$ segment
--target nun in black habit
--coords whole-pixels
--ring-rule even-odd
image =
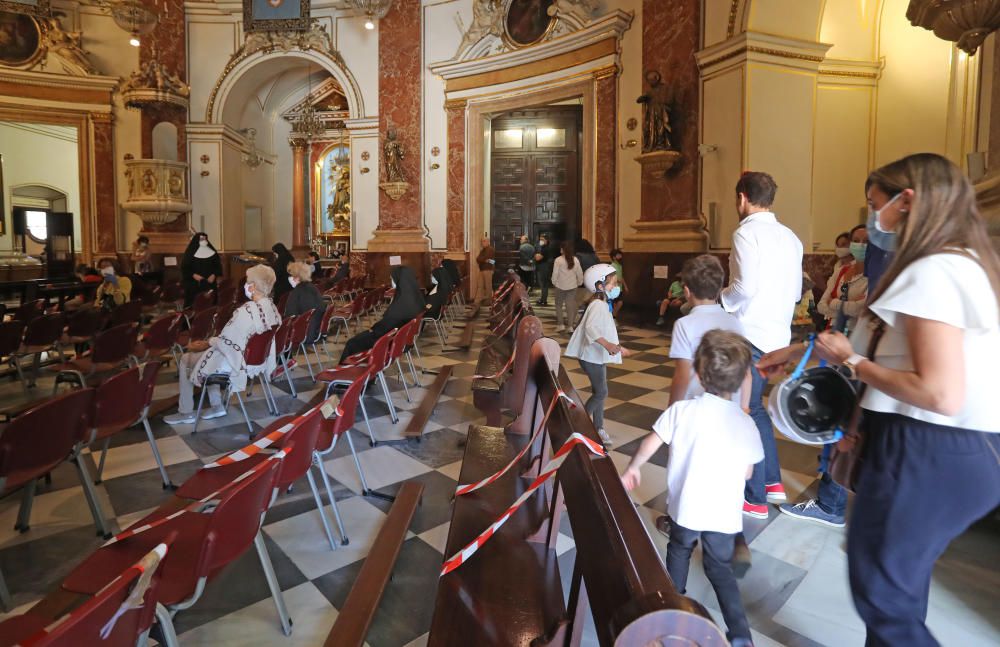
[[[395,292],[393,299],[385,311],[381,319],[372,326],[370,330],[359,333],[347,341],[339,363],[343,363],[348,356],[370,349],[379,338],[394,328],[398,328],[425,311],[425,301],[413,271],[405,266],[394,266],[391,270],[390,274]]]
[[[446,303],[453,286],[452,280],[447,270],[444,266],[439,266],[432,271],[432,284],[428,290],[427,303],[425,317],[436,319],[439,317],[441,308]]]
[[[461,282],[461,275],[457,263],[452,259],[442,259],[441,265],[448,273],[453,287],[458,286]]]
[[[274,244],[271,249],[275,256],[271,266],[275,273],[276,279],[272,294],[272,300],[278,305],[282,296],[286,293],[291,291],[292,287],[289,282],[289,276],[287,268],[290,263],[295,262],[295,260],[291,253],[284,244],[279,242]]]
[[[191,306],[197,294],[216,288],[218,281],[222,276],[222,265],[220,256],[204,232],[198,232],[192,238],[182,258],[181,267],[185,307]]]

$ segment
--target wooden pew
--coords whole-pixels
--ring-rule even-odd
[[[597,458],[579,446],[571,451],[558,473],[499,529],[466,563],[440,578],[428,644],[435,647],[458,645],[579,645],[587,612],[592,615],[600,645],[637,645],[685,643],[720,647],[729,643],[702,606],[676,592],[610,458]],[[445,553],[446,559],[459,551],[496,520],[529,485],[528,479],[536,476],[554,448],[559,449],[574,431],[596,441],[596,433],[566,375],[558,365],[559,347],[555,341],[541,338],[531,346],[529,376],[519,416],[538,424],[559,388],[578,404],[573,409],[562,400],[555,405],[546,429],[514,469],[486,487],[456,499]],[[525,446],[530,435],[513,429],[472,425],[470,429],[459,482],[476,483],[501,469]],[[562,509],[567,511],[577,550],[566,604],[555,547]]]
[[[329,635],[324,647],[362,647],[392,573],[393,568],[422,495],[423,485],[413,480],[402,485],[383,525],[379,531]]]

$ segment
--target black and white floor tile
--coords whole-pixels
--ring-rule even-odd
[[[362,486],[345,442],[324,462],[351,543],[330,551],[306,480],[279,498],[264,522],[263,533],[295,625],[291,638],[283,636],[255,554],[247,553],[209,584],[201,601],[175,618],[183,645],[322,645],[391,504],[359,495]],[[433,334],[424,335],[422,366],[430,370],[453,364],[453,375],[419,443],[403,441],[370,447],[360,415],[353,435],[369,488],[391,494],[411,478],[424,484],[424,494],[367,642],[373,647],[397,647],[426,644],[436,586],[468,425],[485,421],[472,404],[470,385],[485,329],[479,322],[471,351],[442,353]],[[864,629],[851,604],[847,585],[844,531],[797,521],[773,510],[768,520],[746,520],[754,564],[740,584],[757,645],[863,645]],[[51,484],[39,487],[28,533],[13,531],[20,496],[0,498],[0,563],[18,611],[26,609],[60,581],[79,560],[100,545],[74,469],[66,464],[53,471]],[[943,644],[968,646],[1000,644],[1000,627],[996,612],[1000,587],[1000,525],[986,520],[966,532],[939,561],[932,588],[928,623]],[[615,442],[611,458],[622,470],[665,405],[674,367],[668,359],[669,335],[662,330],[624,325],[621,330],[621,342],[636,353],[610,370],[605,426]],[[136,521],[167,498],[141,428],[114,438],[98,495],[116,530]],[[202,465],[247,443],[247,428],[236,406],[226,417],[203,422],[194,436],[191,425],[171,427],[155,419],[153,429],[170,477],[179,484]],[[666,449],[661,449],[643,469],[642,486],[632,494],[654,544],[662,554],[667,540],[651,524],[664,510]],[[792,500],[813,495],[816,483],[815,450],[778,439],[784,484]],[[401,420],[393,425],[381,396],[366,399],[372,426],[378,440],[396,441],[426,391],[410,387],[411,402],[406,402],[400,382],[390,373],[389,383]],[[285,379],[278,380],[275,390],[282,413],[294,413],[319,392],[301,366],[292,373],[299,394],[292,398]],[[34,393],[25,393],[16,381],[0,381],[0,403],[6,405],[46,393],[53,379],[43,377]],[[687,592],[719,616],[715,596],[696,563]],[[576,552],[571,530],[566,522],[557,544],[562,570],[568,575]],[[256,431],[272,421],[258,388],[246,403]],[[585,399],[589,394],[589,382],[574,359],[565,361],[569,377]],[[162,372],[157,399],[177,394],[176,374],[171,366]],[[548,331],[555,330],[551,308],[536,308]],[[84,456],[93,474],[98,455]],[[568,334],[552,335],[565,346]],[[596,644],[591,631],[584,642]]]

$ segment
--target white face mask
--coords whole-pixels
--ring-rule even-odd
[[[115,271],[113,266],[107,266],[101,269],[101,271],[102,275],[109,276],[113,276],[115,275]]]
[[[289,277],[288,280],[289,284],[294,288],[299,284],[298,280],[291,277]]]
[[[252,299],[254,291],[252,285],[248,283],[244,285],[244,292],[246,296],[248,299]]]
[[[877,210],[869,208],[870,213],[869,217],[869,221],[873,221],[873,224],[876,231],[883,234],[895,234],[896,232],[885,229],[881,223],[881,213],[900,197],[904,194],[901,192],[894,196],[879,209]]]
[[[850,249],[843,247],[835,247],[835,253],[838,258],[845,258],[851,255]]]
[[[396,289],[396,283],[394,279],[391,279],[391,287],[392,289]]]
[[[203,247],[208,246],[208,241],[203,239],[199,241],[199,245]]]

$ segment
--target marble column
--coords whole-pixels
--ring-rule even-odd
[[[117,224],[119,214],[115,184],[116,172],[115,168],[112,118],[110,113],[91,113],[94,144],[94,195],[95,215],[92,221],[95,226],[92,238],[92,247],[90,251],[99,256],[115,256],[118,245]]]
[[[595,106],[597,127],[595,199],[594,203],[595,235],[593,243],[596,249],[602,252],[615,247],[616,197],[616,121],[617,99],[617,67],[613,66],[595,74]]]
[[[466,104],[463,100],[446,105],[447,115],[447,136],[448,140],[447,161],[448,176],[447,181],[447,249],[451,254],[465,251],[465,110]],[[472,246],[473,252],[484,232],[471,232]]]
[[[292,219],[292,249],[301,250],[307,248],[306,233],[306,224],[308,216],[309,194],[309,154],[310,150],[308,140],[296,139],[290,141],[293,155],[293,170]]]

